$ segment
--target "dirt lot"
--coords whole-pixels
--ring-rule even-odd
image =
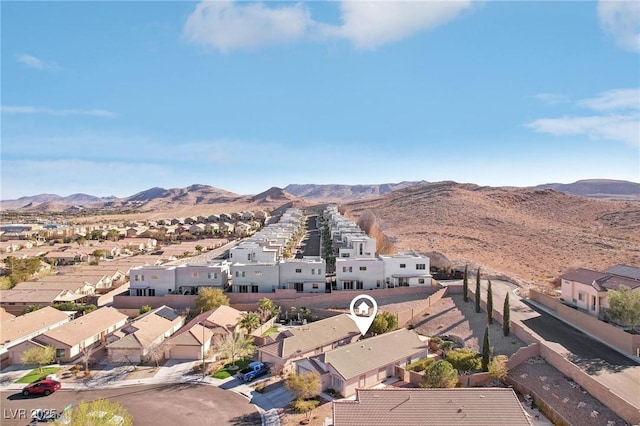
[[[427,336],[450,336],[456,341],[464,342],[464,345],[478,352],[481,350],[481,342],[487,322],[487,312],[475,313],[475,303],[471,300],[465,303],[461,295],[454,295],[444,297],[419,316],[415,318],[413,323],[416,331]],[[526,345],[515,336],[504,337],[501,324],[495,321],[490,327],[490,340],[494,355],[502,354],[510,356],[520,348]]]
[[[529,359],[510,372],[510,376],[516,381],[523,384],[531,390],[557,411],[570,425],[584,425],[621,426],[627,424],[609,409],[585,391],[577,384],[554,368],[542,358],[537,357]]]

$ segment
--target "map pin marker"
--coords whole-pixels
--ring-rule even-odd
[[[355,297],[350,304],[350,316],[357,326],[363,336],[367,333],[377,313],[378,309],[377,303],[371,296],[362,294]]]

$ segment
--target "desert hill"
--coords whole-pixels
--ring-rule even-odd
[[[582,180],[569,184],[552,183],[536,186],[536,188],[543,189],[553,189],[560,192],[592,198],[631,200],[640,200],[640,183],[618,180],[596,179]]]
[[[249,201],[253,203],[257,203],[280,202],[285,203],[291,201],[302,201],[297,197],[289,193],[285,189],[273,187],[257,195],[249,197]]]
[[[377,216],[385,234],[391,238],[398,249],[413,249],[423,252],[440,252],[459,266],[467,263],[485,265],[490,273],[505,274],[527,282],[542,282],[555,277],[573,267],[604,268],[620,263],[635,265],[640,264],[640,206],[637,202],[596,200],[562,193],[549,189],[516,188],[512,189],[486,187],[452,182],[439,182],[413,186],[390,193],[375,199],[345,203],[346,214],[355,219],[368,209]]]
[[[68,207],[75,205],[86,207],[101,203],[110,201],[116,198],[112,196],[108,197],[99,197],[91,195],[78,193],[64,197],[54,194],[41,194],[33,196],[29,196],[21,197],[15,200],[2,200],[2,210],[15,210],[20,209],[29,210],[41,205],[40,211],[47,211],[46,208],[61,208],[57,211],[62,211]],[[59,203],[48,205],[45,203]]]
[[[424,181],[405,181],[398,183],[393,183],[362,185],[315,184],[293,184],[287,185],[284,189],[291,194],[295,196],[309,201],[322,202],[329,202],[352,201],[374,198],[396,190],[423,183],[427,183]]]

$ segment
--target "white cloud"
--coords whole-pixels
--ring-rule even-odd
[[[559,136],[570,135],[585,135],[592,139],[602,139],[626,143],[635,147],[640,147],[640,89],[617,89],[604,92],[595,97],[581,100],[576,103],[578,107],[584,107],[601,113],[601,115],[575,116],[566,116],[558,118],[541,118],[525,124],[525,126],[539,133],[546,133]]]
[[[602,93],[596,97],[580,101],[578,105],[591,109],[600,111],[615,110],[622,110],[631,109],[640,110],[640,89],[618,89],[616,90],[612,90]]]
[[[86,110],[72,109],[54,109],[46,107],[24,106],[10,106],[4,105],[0,108],[3,113],[14,114],[45,114],[57,116],[65,116],[80,115],[111,118],[112,118],[118,115],[114,112],[101,109],[90,109]]]
[[[205,2],[200,2],[188,18],[183,31],[183,37],[189,41],[211,46],[223,52],[235,49],[250,49],[262,46],[278,44],[296,40],[303,37],[312,21],[309,13],[306,7],[300,3],[294,5],[274,8],[266,7],[260,3],[239,4],[226,0],[227,1]]]
[[[545,118],[536,120],[525,125],[538,133],[546,133],[558,136],[573,135],[586,135],[590,138],[595,139],[603,139],[615,141],[621,141],[633,146],[640,147],[640,115],[613,115],[607,116],[564,117],[558,118]]]
[[[17,61],[30,68],[42,70],[54,70],[58,68],[56,64],[52,62],[48,62],[34,56],[27,54],[17,54],[16,57]]]
[[[631,51],[640,52],[640,3],[636,0],[629,1],[609,0],[600,0],[598,4],[598,16],[600,23],[604,30],[612,35],[620,48]]]
[[[471,6],[471,1],[346,1],[342,1],[340,5],[343,24],[337,27],[325,27],[325,34],[348,38],[357,48],[372,49],[388,43],[395,42],[414,35],[420,32],[434,28],[455,18],[464,10]]]
[[[357,48],[371,49],[412,36],[420,32],[434,28],[455,18],[463,11],[471,7],[472,2],[467,0],[437,1],[340,1],[341,24],[333,25],[315,21],[305,4],[299,3],[290,6],[270,7],[262,3],[241,4],[228,0],[210,2],[200,2],[188,17],[183,30],[183,37],[188,41],[210,46],[223,52],[239,49],[251,49],[263,46],[274,45],[310,38],[320,41],[336,38],[343,38],[352,42]]]

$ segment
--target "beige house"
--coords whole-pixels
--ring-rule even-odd
[[[383,382],[388,378],[395,376],[395,366],[404,366],[428,355],[428,345],[427,341],[414,332],[403,328],[395,331],[358,341],[312,357],[296,362],[296,373],[301,374],[314,371],[320,374],[324,389],[331,388],[339,392],[346,397],[354,395],[357,389],[370,388]]]
[[[410,426],[437,425],[476,426],[480,425],[503,426],[531,426],[529,419],[512,388],[474,388],[428,389],[383,388],[385,389],[358,389],[355,400],[338,400],[333,402],[333,426],[378,426],[397,425]]]
[[[71,294],[82,296],[89,296],[95,294],[95,286],[94,286],[78,277],[65,277],[65,279],[56,279],[54,276],[46,279],[35,281],[29,281],[18,283],[14,288],[14,290],[54,290],[65,291]]]
[[[291,369],[294,361],[323,353],[353,342],[361,335],[354,321],[346,313],[295,328],[291,328],[277,337],[275,342],[260,347],[258,351],[259,360],[273,364],[277,368],[281,368],[287,371]]]
[[[207,353],[213,345],[215,341],[232,332],[237,330],[238,324],[242,316],[242,312],[231,307],[223,305],[213,310],[205,312],[197,316],[193,319],[168,340],[167,357],[174,359],[184,359],[193,360],[202,359],[203,354]]]
[[[617,265],[603,272],[580,268],[571,271],[561,276],[561,298],[564,303],[574,306],[592,315],[601,317],[608,306],[607,292],[611,290],[617,290],[622,286],[628,287],[635,291],[640,291],[640,268],[623,265]]]
[[[34,345],[20,345],[33,338],[62,325],[70,321],[68,314],[51,307],[45,307],[40,309],[20,316],[4,319],[0,323],[0,334],[1,338],[0,349],[0,355],[2,368],[14,364],[20,363],[22,352],[29,347]]]
[[[106,341],[107,336],[126,324],[128,316],[111,307],[103,307],[34,338],[35,342],[45,345],[50,345],[56,347],[56,357],[59,362],[69,362],[74,360],[79,357],[85,348],[91,348],[96,349],[102,346]]]
[[[148,361],[154,351],[160,351],[164,357],[165,348],[161,347],[167,338],[174,334],[184,323],[185,317],[179,315],[175,309],[166,306],[162,306],[140,316],[124,327],[107,338],[108,343],[106,347],[109,361],[120,362],[138,363]]]
[[[22,314],[26,308],[33,305],[42,306],[51,306],[56,303],[69,301],[78,302],[85,302],[88,296],[81,294],[72,293],[66,290],[54,289],[29,289],[19,290],[14,288],[10,290],[0,290],[0,306],[10,313],[16,315]]]

